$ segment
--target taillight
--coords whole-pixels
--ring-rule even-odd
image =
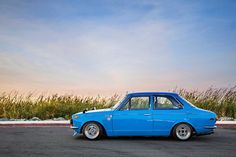
[[[215,121],[217,119],[215,118],[211,118],[209,119]]]

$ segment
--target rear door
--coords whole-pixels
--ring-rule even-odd
[[[156,135],[169,135],[171,130],[173,126],[176,122],[183,121],[184,118],[188,118],[187,117],[186,113],[181,103],[176,99],[172,96],[166,95],[155,95],[153,98],[153,133]]]

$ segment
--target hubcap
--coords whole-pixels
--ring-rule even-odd
[[[176,134],[179,139],[184,140],[188,139],[191,135],[191,129],[188,125],[184,124],[179,124],[181,125],[177,126],[176,130]]]
[[[99,133],[99,127],[95,124],[91,123],[91,124],[86,125],[85,129],[85,133],[86,137],[90,139],[94,139],[98,137]]]

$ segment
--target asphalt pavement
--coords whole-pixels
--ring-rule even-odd
[[[125,156],[132,157],[153,157],[151,156],[160,157],[205,157],[209,156],[214,157],[236,157],[236,129],[217,129],[215,134],[211,135],[194,137],[189,141],[183,142],[175,140],[171,138],[155,137],[123,137],[107,138],[97,141],[89,141],[81,136],[73,137],[71,129],[62,127],[61,128],[47,127],[42,128],[38,127],[39,128],[0,128],[0,157],[73,157],[81,157],[85,156],[94,157],[114,157],[118,156],[121,157]]]

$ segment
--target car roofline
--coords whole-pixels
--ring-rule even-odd
[[[174,96],[179,95],[177,93],[173,92],[131,92],[126,95],[134,96],[149,95],[170,95]]]

